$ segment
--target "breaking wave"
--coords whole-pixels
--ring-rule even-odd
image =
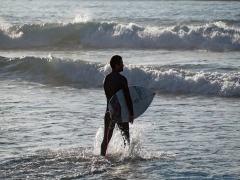
[[[227,71],[226,73],[213,71],[194,71],[186,69],[169,67],[162,66],[162,67],[153,66],[129,65],[125,67],[123,74],[128,78],[130,85],[139,85],[147,87],[156,91],[159,91],[175,93],[194,93],[207,95],[230,96],[240,96],[240,75],[239,70],[233,71]],[[65,60],[52,57],[44,58],[30,57],[26,57],[11,59],[0,57],[0,78],[14,78],[46,84],[50,84],[54,86],[63,85],[72,85],[87,88],[97,88],[102,87],[102,83],[105,75],[109,73],[111,69],[109,64],[104,64],[79,60]]]
[[[185,50],[192,49],[197,49],[213,51],[240,51],[240,30],[234,27],[230,28],[223,22],[219,21],[199,26],[182,25],[178,25],[166,27],[144,27],[134,23],[124,24],[112,22],[89,22],[63,23],[33,24],[26,24],[18,26],[13,26],[6,28],[0,28],[0,49],[11,49],[38,48],[42,47],[47,48],[109,48],[121,48],[144,49],[181,49]]]

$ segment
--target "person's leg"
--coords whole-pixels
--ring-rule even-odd
[[[124,145],[125,147],[127,141],[128,145],[130,145],[130,140],[129,127],[129,123],[127,122],[123,123],[117,123],[122,135],[124,141]]]
[[[115,124],[111,119],[109,113],[107,113],[105,114],[104,123],[104,136],[101,146],[101,156],[105,156],[106,154],[107,147],[111,139],[115,125]]]

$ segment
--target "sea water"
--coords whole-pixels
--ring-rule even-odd
[[[21,0],[17,1],[5,0],[0,7],[0,179],[240,179],[240,71],[240,3],[236,1],[78,1],[73,0],[67,1],[45,0],[35,1]],[[126,76],[130,85],[140,85],[151,89],[156,95],[151,105],[143,115],[134,121],[130,127],[131,145],[124,148],[121,134],[116,127],[108,149],[108,159],[100,157],[100,145],[103,137],[104,117],[106,102],[102,84],[104,78],[111,70],[109,63],[110,57],[116,54],[122,55],[125,67],[122,74]]]

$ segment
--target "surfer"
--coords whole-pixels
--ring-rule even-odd
[[[128,82],[126,78],[122,75],[119,73],[123,71],[123,64],[122,57],[118,55],[114,55],[111,59],[110,61],[110,65],[112,69],[112,72],[105,77],[104,82],[104,89],[107,100],[107,107],[104,119],[104,137],[101,146],[101,155],[104,156],[106,155],[106,152],[109,141],[110,142],[115,125],[115,122],[112,121],[110,117],[108,106],[108,104],[112,96],[118,91],[122,89],[123,90],[126,101],[126,103],[130,113],[129,120],[130,123],[133,123],[134,117],[134,115],[132,101],[128,87]],[[130,143],[129,124],[128,122],[125,122],[121,123],[117,123],[118,126],[121,131],[124,141],[124,145],[126,145],[126,141],[129,145]]]

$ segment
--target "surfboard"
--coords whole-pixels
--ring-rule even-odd
[[[144,87],[140,86],[129,86],[129,91],[132,99],[134,114],[134,119],[138,118],[139,116],[143,114],[150,105],[155,95],[155,93],[148,89]],[[129,120],[129,112],[124,95],[123,90],[119,90],[118,92],[113,95],[109,102],[108,106],[112,120],[119,122],[128,122]]]

